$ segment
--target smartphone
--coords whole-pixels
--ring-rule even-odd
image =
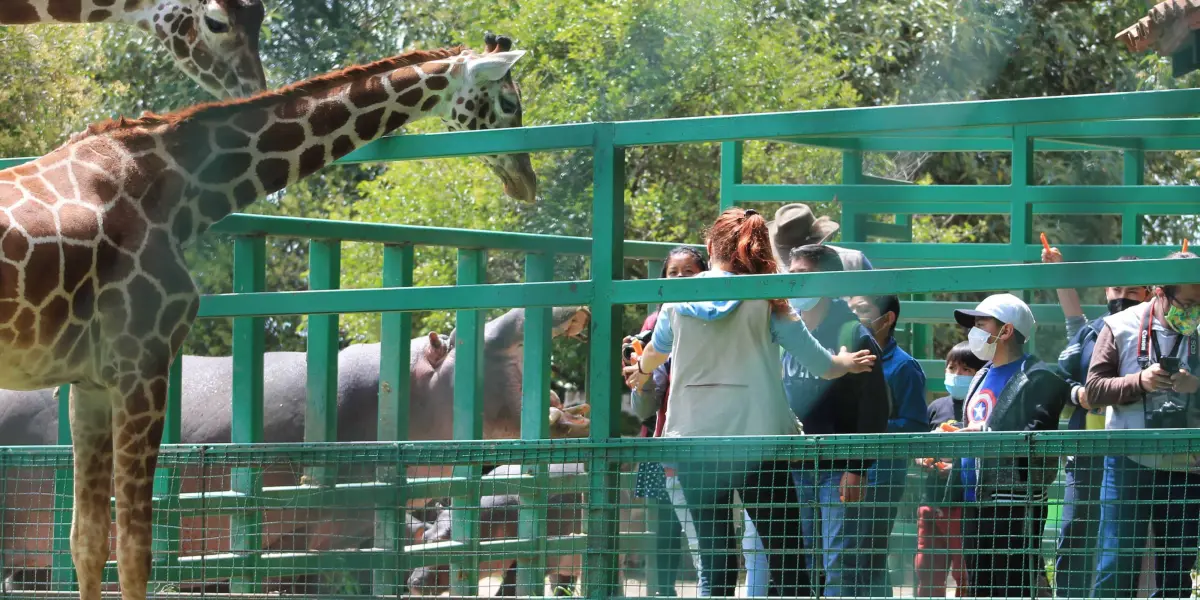
[[[1178,357],[1161,357],[1158,362],[1161,368],[1172,374],[1176,373],[1181,369],[1180,360]]]

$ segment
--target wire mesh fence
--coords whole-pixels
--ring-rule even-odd
[[[811,597],[1190,597],[1194,593],[1200,501],[1200,462],[1200,431],[1162,430],[1151,432],[948,433],[776,438],[629,439],[610,441],[355,443],[315,445],[177,446],[165,448],[156,477],[154,591],[166,595],[356,597],[519,595]],[[70,592],[74,579],[68,541],[72,509],[69,447],[0,449],[4,598]],[[116,591],[115,565],[110,561],[105,580]]]

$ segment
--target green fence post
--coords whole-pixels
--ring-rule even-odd
[[[860,203],[841,201],[841,219],[839,224],[841,229],[841,240],[848,242],[866,242],[866,213],[862,211]],[[855,150],[842,151],[842,185],[858,185],[863,183],[863,155],[861,151]]]
[[[614,282],[623,279],[625,151],[613,145],[614,128],[611,124],[598,129],[594,144],[593,157],[592,278],[594,289],[590,343],[588,391],[592,412],[590,439],[595,442],[606,442],[617,436],[616,425],[622,390],[617,387],[620,359],[622,307],[613,303]],[[616,527],[618,519],[617,505],[618,465],[610,460],[605,450],[598,447],[588,461],[589,485],[586,523],[587,543],[583,566],[583,595],[590,598],[605,598],[619,596]]]
[[[399,441],[408,439],[410,408],[410,370],[412,327],[412,315],[408,312],[388,312],[381,315],[380,382],[377,433],[378,441]],[[395,556],[395,571],[379,570],[373,571],[373,594],[377,596],[398,596],[401,576],[409,570],[404,550],[406,544],[403,512],[408,500],[406,490],[407,475],[403,465],[379,468],[377,476],[380,482],[389,482],[396,491],[396,509],[377,509],[375,517],[375,544],[380,550],[393,552]],[[414,248],[410,245],[385,245],[382,283],[384,287],[409,287],[413,286]]]
[[[457,440],[482,440],[483,388],[483,358],[484,310],[468,310],[456,312],[453,438]],[[479,499],[477,485],[482,472],[481,464],[456,465],[453,470],[455,478],[466,478],[468,495],[452,497],[451,530],[452,540],[463,544],[464,558],[451,561],[450,582],[452,596],[475,596],[478,592],[479,539],[478,507]],[[486,252],[479,249],[461,249],[458,255],[457,283],[461,286],[480,285],[486,283]],[[472,292],[456,290],[459,294]]]
[[[337,438],[337,395],[339,335],[338,331],[339,315],[335,314],[308,315],[307,356],[307,397],[304,438],[306,442],[334,442]],[[309,244],[309,290],[333,290],[340,288],[340,240],[312,240]],[[308,470],[308,484],[320,486],[332,485],[334,480],[328,467],[313,467]]]
[[[178,500],[181,484],[177,467],[162,467],[164,462],[171,463],[171,459],[164,461],[160,459],[154,482],[155,510],[154,514],[153,555],[160,566],[151,581],[177,582],[179,578],[175,574],[177,569],[167,567],[178,563],[173,560],[169,553],[179,551],[180,518]],[[183,350],[181,349],[170,365],[167,395],[167,401],[162,444],[179,444],[181,440],[181,407]]]
[[[644,552],[644,574],[647,590],[651,591],[659,589],[659,559],[658,552]],[[648,499],[644,504],[646,508],[644,523],[647,532],[658,532],[658,511]],[[660,278],[665,260],[650,260],[647,264],[647,279]],[[659,304],[647,304],[648,314],[653,314],[658,308]]]
[[[525,309],[523,361],[521,439],[526,440],[542,440],[550,437],[548,414],[550,408],[552,307],[527,308]],[[525,464],[521,470],[535,479],[534,493],[522,498],[522,507],[519,512],[518,537],[524,540],[532,540],[536,551],[517,560],[517,596],[539,596],[544,593],[546,570],[547,501],[548,471],[546,464]],[[529,253],[526,257],[525,279],[526,283],[554,281],[554,254]]]
[[[1132,186],[1140,186],[1145,184],[1145,153],[1141,150],[1126,149],[1123,153],[1123,185]],[[1129,202],[1123,210],[1121,222],[1122,226],[1121,237],[1123,245],[1140,245],[1142,238],[1142,225],[1141,214],[1137,211],[1138,202]]]
[[[1028,195],[1029,187],[1035,185],[1033,140],[1027,136],[1027,126],[1015,126],[1012,132],[1012,157],[1010,237],[1010,259],[1016,263],[1024,263],[1027,246],[1033,241],[1033,207]]]
[[[743,163],[744,145],[743,141],[721,142],[721,150],[719,206],[719,210],[723,211],[736,205],[733,196],[733,189],[743,181]]]
[[[263,358],[265,342],[265,319],[261,317],[239,317],[233,319],[233,384],[231,439],[233,443],[259,443],[263,441]],[[244,558],[244,568],[239,575],[231,578],[230,588],[233,593],[257,593],[259,586],[257,580],[258,552],[261,548],[262,513],[253,509],[233,514],[230,518],[231,535],[230,548],[232,552],[242,554]],[[259,236],[235,237],[234,250],[233,287],[235,293],[265,292],[265,237]],[[261,496],[262,483],[261,466],[244,466],[231,469],[231,490],[246,497],[248,504]]]
[[[61,591],[75,591],[77,581],[70,549],[70,535],[73,506],[73,462],[62,468],[55,469],[54,528],[52,567],[51,580],[55,589]],[[71,385],[63,385],[57,388],[58,420],[57,440],[59,445],[72,445],[72,439],[69,414]]]

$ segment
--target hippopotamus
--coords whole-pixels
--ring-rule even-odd
[[[0,550],[10,582],[46,582],[50,563],[54,475],[52,469],[9,469],[4,475],[2,536]],[[483,434],[486,439],[518,438],[520,430],[524,309],[516,308],[486,324],[484,338]],[[450,439],[452,430],[455,335],[431,333],[411,340],[409,440]],[[215,444],[231,442],[232,358],[184,356],[182,365],[181,440],[183,444]],[[373,542],[372,510],[353,510],[349,516],[314,510],[269,510],[263,516],[263,549],[278,552],[367,547]],[[374,441],[376,434],[379,376],[380,343],[347,346],[338,356],[338,441]],[[264,354],[264,442],[303,442],[306,392],[306,354],[302,352],[269,352]],[[58,408],[55,389],[26,392],[0,391],[0,445],[52,445],[57,442]],[[182,518],[180,556],[229,552],[228,516]],[[587,436],[586,407],[564,407],[552,393],[549,418],[555,438]],[[228,469],[209,466],[202,477],[199,467],[179,469],[183,493],[229,489]],[[554,308],[552,336],[578,337],[586,328],[590,316],[586,308]],[[293,464],[264,465],[263,486],[287,486],[300,484],[300,470]],[[421,474],[429,477],[429,469],[422,467]]]
[[[518,539],[519,511],[522,503],[517,495],[492,495],[481,497],[478,514],[481,540]],[[546,536],[550,538],[582,533],[583,495],[577,492],[551,494],[547,497]],[[546,558],[547,573],[555,595],[571,595],[580,572],[581,560],[579,555],[551,555]],[[409,576],[407,584],[410,594],[436,596],[449,590],[450,576],[449,564],[415,568]],[[435,517],[431,522],[420,524],[409,522],[409,531],[414,544],[445,542],[451,539],[451,509],[441,508],[441,503]],[[504,576],[496,596],[516,596],[516,561],[509,559],[480,561],[478,570],[481,578],[498,575]],[[585,468],[579,463],[547,465],[550,478],[582,474]],[[520,465],[501,465],[483,478],[520,475]]]

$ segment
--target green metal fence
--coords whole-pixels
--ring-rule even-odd
[[[234,293],[203,297],[199,317],[234,319],[233,445],[179,446],[179,360],[173,373],[164,458],[156,484],[156,587],[194,589],[188,582],[219,580],[234,594],[278,592],[280,579],[314,575],[322,593],[390,596],[405,593],[404,579],[415,566],[449,563],[448,588],[453,595],[475,595],[486,562],[516,558],[518,592],[541,594],[547,565],[563,556],[580,555],[578,593],[594,598],[641,594],[623,585],[619,556],[646,548],[653,540],[621,515],[641,503],[628,498],[632,464],[766,452],[773,457],[853,456],[956,457],[999,451],[1026,457],[1117,453],[1135,446],[1161,453],[1193,452],[1200,435],[1180,433],[986,434],[963,440],[931,435],[769,440],[634,441],[617,439],[619,383],[620,306],[700,299],[950,293],[1158,283],[1195,278],[1179,261],[1114,262],[1123,253],[1159,259],[1167,248],[1141,246],[1140,215],[1195,215],[1200,197],[1191,187],[1144,185],[1144,152],[1200,149],[1200,119],[1188,118],[1200,103],[1200,90],[1168,91],[574,125],[384,138],[340,161],[347,163],[578,149],[592,153],[594,176],[591,239],[235,215],[215,227],[235,237]],[[721,142],[721,204],[840,199],[843,245],[867,252],[880,271],[661,281],[623,279],[626,260],[662,260],[669,244],[624,241],[625,149],[631,146]],[[443,309],[458,312],[453,436],[459,441],[481,438],[483,309],[527,306],[522,441],[397,443],[408,430],[410,312]],[[378,438],[381,444],[328,444],[336,437],[337,314],[383,312]],[[308,314],[308,395],[304,444],[263,446],[263,322],[265,316]],[[588,395],[593,407],[590,440],[548,442],[550,307],[587,304],[591,309]],[[3,549],[7,565],[40,553],[51,556],[51,588],[69,590],[74,578],[67,546],[71,491],[67,448],[4,448],[5,488],[27,503],[30,495],[53,493],[53,508],[36,551]],[[906,150],[1012,152],[1013,182],[996,186],[908,185],[863,173],[863,153]],[[841,185],[766,185],[743,181],[741,162],[744,141],[781,141],[837,149],[844,155]],[[1123,225],[1120,244],[1063,247],[1077,263],[1022,266],[1038,258],[1031,218],[1038,214],[1121,214]],[[1038,151],[1122,151],[1125,162],[1125,186],[1034,185],[1032,173]],[[1010,244],[911,244],[911,214],[1009,214],[1013,235]],[[310,239],[310,290],[266,291],[264,273],[266,235]],[[352,241],[385,245],[383,289],[339,290],[340,245]],[[413,288],[413,247],[421,244],[459,248],[458,286]],[[402,507],[424,498],[450,498],[449,540],[413,545]],[[514,540],[484,542],[478,499],[501,490],[521,496]],[[525,283],[482,285],[488,250],[520,251],[527,255]],[[918,325],[947,322],[958,303],[905,301],[903,320]],[[589,256],[590,277],[552,282],[556,255]],[[563,493],[579,494],[568,517],[549,519]],[[521,465],[509,479],[481,476],[484,465]],[[1057,321],[1062,315],[1055,306],[1035,306],[1039,322]],[[579,473],[555,477],[548,465],[580,464]],[[936,382],[940,361],[921,352],[922,365]],[[325,532],[323,537],[280,532],[288,527]],[[870,220],[874,214],[896,214],[896,224]],[[570,534],[545,537],[566,519]],[[917,350],[928,334],[918,328],[912,333]],[[62,418],[59,441],[70,440]],[[872,244],[870,236],[899,240]]]

